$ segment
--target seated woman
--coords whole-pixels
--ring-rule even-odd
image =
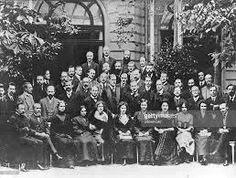
[[[132,119],[131,118],[127,113],[128,105],[126,102],[121,102],[118,107],[118,114],[114,119],[114,127],[116,135],[118,140],[116,144],[117,158],[119,160],[124,160],[123,165],[126,165],[126,161],[132,162],[133,160],[134,162],[135,154],[135,143],[132,136],[134,132],[133,123]]]
[[[194,115],[194,122],[195,134],[196,152],[199,158],[199,163],[200,161],[201,165],[207,165],[208,163],[207,159],[208,151],[207,147],[209,139],[210,135],[211,137],[211,132],[210,123],[211,123],[213,118],[211,113],[207,111],[207,104],[203,101],[201,101],[199,105],[200,109],[200,111],[197,111]]]
[[[193,115],[188,112],[188,106],[186,102],[183,102],[181,106],[181,112],[177,114],[176,123],[177,131],[177,135],[176,140],[178,144],[179,150],[179,157],[177,162],[175,163],[177,164],[184,163],[182,162],[190,163],[192,159],[192,157],[194,153],[194,145],[195,147],[194,141],[191,134],[191,131],[193,131]]]
[[[152,164],[154,163],[153,148],[153,141],[152,134],[153,128],[148,127],[144,127],[143,128],[142,123],[145,119],[144,116],[147,112],[148,102],[146,99],[141,99],[140,105],[141,109],[141,111],[136,112],[134,116],[134,126],[135,132],[134,137],[137,142],[138,146],[139,158],[139,163],[142,164]]]
[[[175,123],[174,122],[174,118],[171,117],[169,110],[169,105],[167,101],[163,101],[161,105],[161,109],[162,109],[160,113],[162,121],[162,125],[159,127],[155,127],[154,130],[153,134],[155,142],[156,142],[156,148],[154,153],[155,155],[155,164],[161,165],[164,164],[172,164],[176,162],[177,154],[177,144],[175,139],[176,137],[176,132],[174,127]]]
[[[51,124],[51,129],[50,127],[52,141],[59,154],[64,158],[62,159],[55,159],[53,156],[53,165],[57,167],[67,167],[73,169],[74,167],[74,154],[75,156],[74,150],[75,152],[74,142],[71,136],[72,136],[72,126],[71,119],[69,115],[65,114],[65,103],[66,102],[62,101],[58,103],[58,113],[54,116],[52,117]]]
[[[95,106],[95,110],[90,113],[89,116],[90,128],[93,132],[93,134],[96,140],[98,147],[99,156],[98,161],[100,161],[103,163],[101,164],[106,164],[110,163],[111,159],[111,155],[114,149],[113,136],[113,120],[111,112],[106,109],[103,101],[98,101]]]
[[[87,111],[85,106],[83,104],[80,108],[80,115],[75,117],[72,119],[73,129],[73,138],[75,142],[76,152],[76,162],[80,164],[78,165],[86,165],[95,163],[97,160],[98,153],[97,150],[97,145],[96,140],[91,133],[89,126],[88,118],[86,117]]]

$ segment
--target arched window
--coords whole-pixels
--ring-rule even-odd
[[[67,16],[71,19],[71,23],[79,27],[79,33],[75,35],[63,34],[60,35],[60,39],[63,44],[63,51],[59,54],[58,58],[58,64],[60,68],[64,69],[70,65],[80,65],[86,61],[86,52],[90,51],[94,52],[94,60],[97,61],[99,56],[98,53],[104,45],[104,17],[101,8],[96,0],[64,0],[59,6],[55,8],[51,14],[52,17],[59,17],[63,15]],[[47,16],[50,10],[49,8],[62,1],[56,0],[39,0],[34,4],[34,9],[35,9],[44,16]]]

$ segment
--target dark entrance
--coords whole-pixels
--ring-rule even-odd
[[[60,16],[65,13],[71,20],[72,24],[76,25],[79,29],[79,33],[72,35],[62,34],[58,37],[63,45],[63,49],[58,56],[55,62],[54,66],[48,66],[49,69],[51,69],[53,76],[58,77],[61,71],[66,70],[71,65],[75,66],[83,64],[86,60],[86,53],[91,50],[94,54],[94,60],[98,63],[98,54],[99,50],[104,44],[104,19],[102,11],[99,5],[96,0],[65,0],[65,3],[54,10],[53,16]],[[48,3],[53,3],[53,4],[58,2],[58,0],[53,0],[52,2],[48,1],[41,1],[41,3],[38,3],[38,10],[41,14],[45,15],[48,13],[49,5]]]

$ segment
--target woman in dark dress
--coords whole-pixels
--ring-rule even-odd
[[[111,112],[106,109],[103,101],[98,101],[95,106],[95,110],[90,113],[89,116],[90,128],[93,132],[93,136],[95,137],[98,147],[99,156],[98,161],[101,161],[103,165],[104,164],[109,164],[111,160],[111,156],[113,152],[114,148],[113,137],[113,120]]]
[[[80,108],[80,115],[75,117],[72,119],[73,129],[73,138],[75,142],[76,152],[76,162],[80,164],[81,165],[86,165],[94,163],[97,161],[98,152],[97,151],[97,144],[96,140],[91,133],[90,127],[89,126],[89,122],[87,116],[86,117],[87,112],[86,108],[83,104]]]
[[[154,135],[156,143],[155,156],[155,163],[159,165],[166,164],[172,164],[176,162],[177,154],[177,144],[175,139],[176,137],[176,132],[174,127],[175,123],[174,124],[174,119],[169,111],[169,106],[168,102],[164,101],[163,100],[161,107],[162,111],[159,114],[161,115],[162,125],[162,126],[154,128]]]
[[[207,110],[207,104],[203,101],[201,101],[199,105],[200,107],[200,111],[196,112],[194,116],[194,122],[195,136],[196,150],[197,156],[198,154],[199,161],[201,164],[202,165],[207,165],[208,163],[207,158],[208,154],[208,150],[207,147],[209,140],[210,135],[211,137],[211,133],[212,129],[210,127],[210,123],[211,123],[213,119],[212,114],[208,111]]]
[[[65,103],[66,102],[62,101],[58,103],[58,114],[52,117],[51,128],[50,127],[52,141],[59,154],[64,158],[59,160],[57,159],[53,159],[53,165],[57,167],[67,167],[73,169],[74,167],[74,156],[75,151],[74,142],[72,138],[72,126],[71,119],[69,115],[65,114]]]
[[[117,156],[118,160],[124,160],[123,165],[126,165],[126,161],[131,162],[134,160],[135,156],[135,149],[136,151],[135,143],[133,139],[134,130],[132,118],[127,114],[128,104],[125,102],[121,102],[118,107],[118,114],[114,119],[114,125],[115,131],[117,138],[118,142],[117,140],[116,146]]]
[[[141,106],[141,111],[136,112],[134,116],[134,122],[135,122],[134,126],[135,132],[134,137],[137,142],[138,146],[139,158],[139,163],[141,164],[145,164],[154,163],[153,148],[153,141],[152,134],[153,128],[148,127],[144,127],[143,128],[142,123],[145,119],[144,116],[147,112],[148,102],[146,99],[141,99],[140,108]]]

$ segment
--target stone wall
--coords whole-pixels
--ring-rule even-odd
[[[144,9],[144,5],[141,3],[137,3],[131,6],[127,5],[128,1],[114,0],[102,0],[102,2],[106,10],[108,17],[108,22],[105,22],[105,26],[109,26],[109,33],[104,35],[107,35],[109,40],[105,43],[110,47],[111,51],[111,56],[119,60],[121,60],[123,55],[123,50],[127,49],[131,51],[131,59],[134,60],[139,60],[139,59],[143,54],[144,56],[145,48],[145,33],[144,29],[145,21],[144,15],[145,15]],[[126,16],[133,18],[133,19],[132,23],[128,26],[127,31],[131,31],[133,28],[134,34],[132,38],[128,35],[126,35],[130,38],[128,42],[120,45],[120,47],[117,43],[118,41],[117,34],[115,31],[117,28],[116,22],[119,17],[128,17]]]

